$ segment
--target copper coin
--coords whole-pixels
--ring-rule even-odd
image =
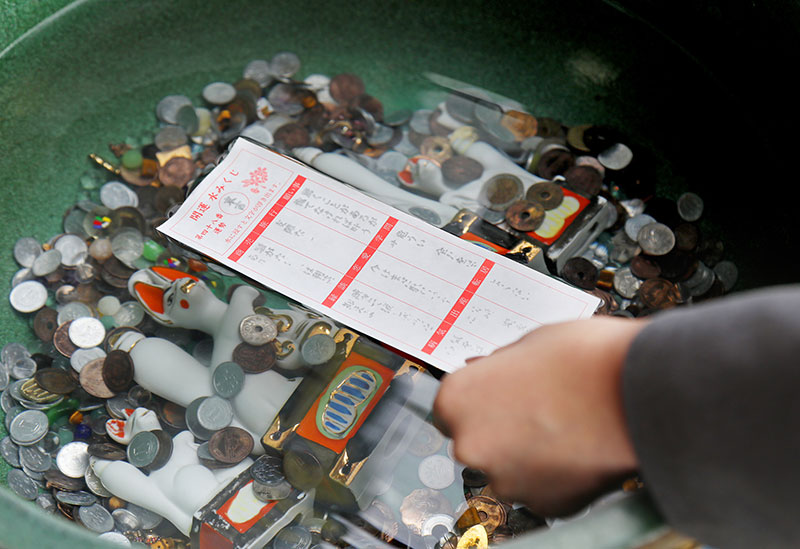
[[[74,345],[69,337],[69,328],[71,320],[60,325],[55,331],[53,337],[53,343],[56,349],[59,353],[68,358],[79,348]]]
[[[183,157],[174,157],[158,170],[158,178],[160,182],[167,186],[184,187],[194,176],[196,167],[194,163],[191,159]]]
[[[553,148],[542,155],[539,160],[536,167],[536,174],[545,179],[552,180],[555,176],[564,174],[568,170],[573,167],[575,162],[574,155],[569,151],[559,148]]]
[[[545,216],[545,210],[539,203],[524,200],[520,200],[509,207],[505,213],[505,218],[509,225],[514,229],[523,232],[529,232],[534,231],[543,223]]]
[[[358,99],[358,106],[368,112],[374,117],[376,121],[381,122],[383,119],[384,112],[382,103],[376,98],[367,94],[363,94]]]
[[[465,467],[461,472],[464,486],[472,488],[482,487],[487,485],[489,481],[488,476],[483,472],[477,469]]]
[[[576,192],[585,196],[592,197],[598,194],[602,189],[603,177],[596,169],[590,166],[582,165],[572,167],[563,174],[566,180],[568,188]]]
[[[59,394],[68,394],[75,390],[78,386],[78,384],[73,376],[68,371],[57,368],[48,368],[37,371],[33,376],[36,382],[41,388],[50,393]]]
[[[422,534],[423,525],[427,519],[434,515],[441,514],[448,514],[452,516],[453,511],[452,506],[447,497],[438,491],[430,489],[416,489],[403,499],[400,509],[401,517],[402,522],[415,534]]]
[[[160,407],[159,412],[159,418],[166,426],[179,430],[183,430],[187,429],[186,419],[185,417],[186,409],[170,401],[164,401]]]
[[[284,453],[283,460],[283,471],[287,481],[299,490],[306,491],[315,488],[322,480],[324,476],[324,472],[322,466],[316,456],[309,451],[298,449],[290,449]]]
[[[526,200],[540,203],[545,210],[551,210],[556,208],[561,205],[564,195],[562,188],[557,184],[549,181],[533,184],[528,190],[526,194]]]
[[[345,105],[354,101],[365,93],[365,85],[361,78],[354,74],[346,73],[334,76],[331,80],[329,86],[329,91],[332,98],[340,104]]]
[[[143,175],[140,170],[133,170],[122,167],[120,169],[120,174],[124,181],[135,186],[143,187],[149,185],[153,180],[153,178],[147,175]]]
[[[55,468],[52,468],[44,473],[47,489],[55,489],[65,491],[78,491],[84,489],[85,486],[84,477],[76,478],[68,477]]]
[[[154,197],[154,206],[156,210],[162,214],[165,214],[173,205],[183,202],[185,195],[184,190],[178,187],[164,185],[157,190]]]
[[[431,158],[440,164],[443,163],[453,156],[453,151],[448,139],[440,136],[429,136],[421,143],[420,150],[421,155]]]
[[[458,155],[448,158],[442,165],[442,172],[446,184],[452,188],[456,188],[462,185],[479,178],[483,173],[484,169],[481,163],[469,157]]]
[[[103,379],[103,368],[106,357],[101,357],[93,360],[87,363],[81,370],[79,376],[81,387],[88,393],[93,396],[106,399],[115,396],[116,393],[110,390],[106,385]]]
[[[58,326],[57,321],[57,311],[49,307],[44,307],[38,311],[33,320],[33,328],[34,332],[39,339],[46,342],[51,342]]]
[[[234,362],[238,363],[246,373],[260,373],[268,370],[275,365],[277,358],[276,348],[273,343],[257,346],[251,345],[243,342],[235,347],[232,357]]]
[[[88,445],[87,450],[90,456],[92,456],[111,461],[123,460],[127,459],[126,449],[122,446],[116,444],[104,442],[96,442]]]
[[[564,135],[564,128],[560,122],[551,118],[542,117],[537,119],[537,135],[543,138],[554,137],[559,137]]]
[[[674,231],[675,239],[675,247],[679,250],[691,252],[697,247],[699,239],[699,232],[696,226],[690,223],[681,223],[675,227]]]
[[[697,269],[698,259],[689,253],[675,249],[662,256],[657,256],[653,258],[658,264],[661,269],[661,277],[675,281],[688,279]]]
[[[675,306],[677,303],[677,291],[674,284],[667,280],[660,278],[651,278],[643,282],[639,288],[638,293],[643,304],[647,307],[655,309],[663,309]]]
[[[599,288],[594,288],[588,292],[601,299],[601,302],[594,314],[603,315],[609,315],[618,310],[619,306],[612,294]]]
[[[566,261],[562,269],[561,275],[564,279],[578,287],[587,290],[592,290],[596,285],[598,275],[598,271],[595,265],[587,259],[582,257],[573,257]]]
[[[115,393],[119,393],[127,390],[133,382],[134,376],[134,365],[129,353],[119,350],[113,350],[105,357],[102,369],[102,378],[107,388]]]
[[[237,427],[229,426],[216,432],[209,440],[209,444],[208,449],[213,458],[220,462],[233,465],[239,463],[249,456],[254,447],[254,441],[251,435],[243,429]]]
[[[517,177],[511,174],[499,174],[494,176],[485,182],[481,190],[481,194],[479,199],[484,206],[495,211],[502,211],[509,207],[512,203],[520,199],[523,194],[523,185],[521,180]]]
[[[637,277],[643,279],[649,279],[659,277],[661,274],[661,269],[658,263],[651,258],[643,255],[637,255],[632,259],[630,264],[631,272]]]
[[[506,523],[507,514],[503,505],[497,500],[487,496],[479,495],[471,498],[466,502],[469,507],[474,507],[478,512],[481,522],[486,529],[489,536],[494,532],[496,528]]]
[[[308,130],[300,124],[292,122],[284,125],[275,131],[274,136],[275,143],[277,147],[289,150],[301,147],[309,146],[310,138]]]
[[[500,121],[501,125],[507,129],[513,134],[516,141],[522,141],[527,138],[537,135],[538,127],[538,120],[531,114],[518,111],[510,111],[502,115]]]
[[[129,267],[116,258],[112,256],[103,263],[103,270],[107,272],[111,275],[118,278],[128,279],[136,270],[130,267]]]

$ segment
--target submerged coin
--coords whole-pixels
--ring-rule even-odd
[[[114,521],[109,511],[98,502],[92,505],[79,507],[78,514],[80,521],[85,527],[97,533],[102,533],[111,531],[114,527]]]
[[[62,491],[60,490],[55,493],[55,497],[57,501],[70,505],[83,506],[91,505],[97,502],[97,496],[83,490],[77,491]]]
[[[637,241],[645,253],[654,256],[661,256],[666,254],[672,250],[675,244],[675,235],[669,227],[661,223],[656,222],[645,225],[641,228],[637,235]]]
[[[438,490],[443,490],[452,484],[455,479],[455,467],[454,462],[447,457],[442,455],[435,454],[427,457],[421,461],[418,467],[418,475],[421,482],[427,487]]]
[[[245,374],[241,367],[235,362],[225,362],[216,367],[212,375],[212,386],[216,394],[225,399],[229,399],[237,395],[241,390],[244,385],[245,379]]]
[[[457,188],[471,181],[478,179],[483,173],[484,169],[481,163],[469,157],[460,155],[456,155],[451,157],[444,161],[441,168],[445,181],[446,185],[451,188]]]
[[[92,360],[83,366],[79,374],[79,381],[82,388],[91,395],[96,397],[105,399],[113,397],[116,394],[106,384],[103,378],[103,369],[106,358],[98,358]]]
[[[24,499],[32,501],[38,496],[38,488],[35,482],[28,477],[21,469],[11,469],[8,473],[6,478],[8,486],[16,495]]]
[[[114,393],[119,393],[127,390],[133,382],[134,378],[134,365],[129,353],[119,350],[113,350],[104,358],[101,374],[103,381],[110,391]]]
[[[348,73],[335,75],[331,80],[329,86],[330,96],[338,103],[344,105],[351,103],[361,96],[365,93],[365,85],[361,78],[356,75]]]
[[[33,265],[34,261],[43,251],[41,244],[35,238],[29,237],[24,237],[19,239],[18,239],[14,246],[13,251],[14,258],[21,266],[29,268]]]
[[[13,442],[21,446],[26,446],[35,444],[43,438],[47,432],[49,427],[49,422],[48,418],[42,411],[36,410],[25,410],[16,415],[11,421],[8,430],[11,438]]]
[[[89,348],[96,347],[102,343],[106,333],[104,325],[97,319],[92,317],[81,317],[72,321],[69,326],[68,333],[71,341],[79,348]]]
[[[60,472],[71,478],[80,479],[84,478],[86,470],[89,464],[88,444],[80,441],[76,441],[65,444],[59,451],[56,457],[56,464]]]
[[[638,290],[639,296],[643,304],[647,307],[655,309],[662,309],[677,305],[677,291],[673,282],[660,278],[651,278],[643,281]]]
[[[307,491],[316,487],[322,480],[324,476],[324,472],[321,464],[314,454],[308,451],[297,449],[291,449],[284,452],[283,463],[283,470],[287,480],[297,489],[303,491]]]
[[[517,177],[511,174],[499,174],[494,176],[484,183],[479,196],[479,202],[489,209],[497,211],[503,211],[523,196],[523,185],[521,180]]]
[[[254,441],[251,435],[243,429],[237,427],[229,426],[216,432],[208,441],[208,448],[209,452],[213,458],[220,462],[233,465],[239,463],[249,456],[254,447]]]
[[[661,273],[661,269],[658,263],[652,259],[642,255],[637,255],[630,261],[630,268],[633,275],[639,278],[644,279],[657,278]]]
[[[629,267],[624,267],[617,270],[614,275],[614,289],[623,297],[630,299],[634,297],[641,284],[641,280],[635,277],[632,273]]]
[[[564,195],[562,188],[558,184],[551,182],[541,182],[530,186],[526,194],[526,200],[539,203],[545,210],[551,210],[556,208],[562,203]]]
[[[34,332],[39,339],[46,342],[52,342],[56,330],[58,326],[57,319],[58,314],[56,310],[49,307],[42,307],[37,313],[34,318],[33,325]]]
[[[245,343],[256,346],[263,345],[272,341],[277,337],[278,331],[276,326],[272,319],[265,315],[257,314],[245,316],[240,323],[239,329],[240,335]]]
[[[42,308],[46,303],[48,293],[46,287],[41,283],[35,280],[29,280],[18,284],[12,288],[9,294],[9,300],[12,307],[17,311],[23,313],[28,313],[36,311]]]
[[[277,359],[277,353],[274,344],[270,343],[263,345],[256,346],[243,342],[235,347],[232,355],[233,361],[240,365],[246,373],[260,373],[269,370],[274,366]]]
[[[72,321],[70,320],[59,325],[54,332],[53,343],[57,351],[68,358],[79,348],[70,340],[69,333],[69,326]]]
[[[637,241],[638,235],[641,229],[647,225],[657,222],[654,218],[646,214],[638,214],[626,220],[624,228],[625,234],[633,241]]]
[[[590,261],[583,257],[572,257],[564,263],[561,274],[561,276],[569,282],[582,289],[591,290],[596,287],[598,276],[598,271],[596,266]]]
[[[297,525],[292,525],[284,528],[278,532],[272,542],[273,549],[308,549],[311,545],[313,537],[307,528]]]
[[[699,219],[702,215],[704,208],[704,204],[702,198],[695,193],[687,192],[680,196],[677,201],[677,207],[679,215],[683,220],[691,222]]]
[[[111,461],[115,461],[125,459],[127,458],[126,448],[116,444],[104,442],[97,442],[88,445],[87,449],[88,455]]]
[[[10,466],[17,468],[21,467],[19,453],[19,446],[13,442],[9,436],[5,436],[0,441],[0,454]]]
[[[231,404],[227,400],[217,396],[210,396],[202,401],[197,408],[197,420],[201,427],[206,430],[211,432],[218,431],[228,426],[233,419],[233,409]]]
[[[193,178],[195,173],[196,167],[194,163],[191,159],[183,157],[173,157],[163,166],[158,171],[158,178],[164,185],[177,187],[181,188],[187,185]]]
[[[310,365],[320,365],[328,362],[334,355],[336,351],[336,341],[329,335],[320,333],[312,336],[302,343],[301,350],[301,354],[305,362]]]
[[[440,492],[426,488],[413,490],[410,494],[403,499],[400,509],[401,519],[404,524],[413,532],[421,535],[425,522],[432,516],[439,514],[443,514],[452,515],[453,509],[447,497]]]
[[[506,211],[505,218],[508,224],[514,229],[523,232],[529,232],[534,231],[540,227],[545,217],[545,209],[538,203],[525,200],[521,200],[511,205]]]

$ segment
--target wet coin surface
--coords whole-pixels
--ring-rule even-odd
[[[229,399],[237,395],[241,390],[244,385],[245,379],[245,375],[243,369],[236,362],[225,362],[216,367],[212,375],[212,386],[216,394],[225,399]]]
[[[484,183],[479,198],[480,203],[487,208],[496,211],[503,211],[523,196],[523,185],[521,180],[516,176],[509,174],[499,174],[494,176]]]
[[[252,436],[245,430],[237,427],[229,426],[216,432],[208,441],[208,449],[212,457],[218,461],[228,464],[234,464],[239,463],[249,456],[254,447],[254,442]]]
[[[56,394],[66,394],[70,393],[76,389],[78,384],[74,377],[68,371],[57,368],[47,368],[39,370],[34,374],[34,378],[39,386],[46,391]]]
[[[617,270],[614,275],[614,289],[623,297],[631,299],[635,296],[641,284],[641,280],[634,276],[631,271],[630,267],[624,267]]]
[[[301,347],[301,354],[305,362],[310,365],[318,365],[326,363],[333,357],[336,351],[336,344],[333,338],[326,334],[315,334],[306,340]]]
[[[39,492],[36,483],[32,480],[20,469],[11,469],[8,473],[6,478],[8,486],[16,495],[26,500],[33,501],[37,496]]]
[[[80,441],[73,441],[63,446],[59,451],[56,457],[56,464],[60,472],[68,477],[76,479],[83,479],[89,463],[88,443]]]
[[[365,93],[365,85],[361,78],[356,75],[348,73],[335,75],[331,80],[329,86],[330,95],[337,103],[345,105],[351,103],[361,96]]]
[[[400,509],[401,519],[404,524],[413,532],[421,535],[426,521],[431,517],[438,514],[446,514],[452,516],[453,510],[452,506],[446,496],[439,492],[428,488],[416,489],[403,499]]]
[[[68,333],[71,341],[79,348],[91,348],[102,344],[106,334],[105,328],[101,322],[97,319],[92,317],[81,317],[72,321],[69,326]]]
[[[590,197],[596,196],[602,190],[603,180],[603,176],[598,170],[591,166],[587,165],[577,165],[572,167],[563,174],[568,188],[582,195]]]
[[[55,497],[57,501],[70,505],[83,506],[91,505],[97,502],[97,496],[83,490],[77,491],[66,491],[60,490],[55,493]]]
[[[652,278],[644,281],[639,287],[638,292],[640,298],[643,304],[647,307],[655,309],[663,309],[677,305],[677,292],[674,283],[661,278]]]
[[[61,323],[55,331],[53,337],[53,343],[57,351],[67,358],[69,358],[78,348],[71,340],[69,336],[69,328],[71,321]]]
[[[102,533],[111,531],[114,527],[114,520],[109,511],[98,502],[92,505],[79,507],[78,513],[78,517],[81,523],[87,528],[97,533]]]
[[[672,250],[675,244],[675,235],[669,227],[661,223],[655,222],[643,226],[639,231],[636,239],[644,252],[650,255],[655,256],[665,255]]]
[[[322,466],[317,458],[311,452],[297,449],[290,449],[284,453],[283,460],[283,470],[287,480],[296,488],[302,491],[306,491],[314,488],[322,481],[324,474]]]
[[[255,346],[263,345],[272,341],[277,337],[278,332],[276,324],[268,316],[259,314],[245,316],[240,323],[239,330],[240,335],[245,343]]]
[[[680,216],[683,220],[691,222],[696,221],[702,216],[704,208],[704,203],[701,197],[695,193],[687,192],[680,196],[677,201],[677,209]]]
[[[505,218],[508,224],[514,229],[523,232],[529,232],[534,231],[540,227],[545,217],[545,209],[538,203],[525,200],[521,200],[512,204],[506,211]]]
[[[42,411],[36,410],[25,410],[16,415],[11,421],[8,429],[11,440],[18,445],[22,446],[33,445],[40,441],[47,433],[49,426],[49,422],[48,418]]]
[[[444,161],[441,168],[445,181],[446,185],[451,188],[457,188],[471,181],[478,179],[483,173],[484,169],[481,163],[469,157],[460,155],[456,155],[451,157]]]
[[[29,280],[18,284],[14,286],[9,294],[9,300],[12,307],[17,311],[23,313],[28,313],[36,311],[42,308],[45,304],[47,300],[47,289],[43,284],[35,280]]]
[[[96,442],[88,445],[87,449],[88,455],[111,461],[126,459],[127,455],[125,447],[116,444],[105,442]]]
[[[125,391],[132,385],[134,378],[134,365],[129,353],[119,350],[112,350],[104,359],[101,371],[102,380],[108,389],[114,393],[119,393]]]
[[[82,388],[91,395],[96,397],[105,399],[113,397],[116,393],[107,386],[103,378],[103,370],[105,362],[105,358],[98,358],[92,360],[83,366],[79,374],[79,381]]]
[[[153,431],[143,431],[136,434],[130,441],[126,450],[128,462],[139,468],[146,468],[154,463],[160,448],[160,441]]]
[[[562,189],[558,184],[551,182],[541,182],[530,186],[526,194],[526,200],[539,203],[545,210],[551,210],[556,208],[562,203],[564,195]]]
[[[278,532],[272,542],[273,549],[307,549],[311,546],[312,540],[312,536],[308,529],[302,526],[296,525],[292,525],[284,528]]]
[[[272,343],[268,344],[256,346],[243,342],[236,346],[232,354],[233,361],[240,365],[246,373],[260,373],[269,370],[274,366],[277,359],[277,355],[275,347]]]
[[[160,182],[167,186],[182,187],[186,186],[193,178],[195,173],[196,167],[194,163],[191,159],[183,157],[173,157],[163,166],[158,171],[158,178]]]
[[[598,271],[596,266],[590,261],[582,257],[572,257],[564,263],[561,274],[562,277],[576,286],[583,289],[591,290],[596,287],[598,276]]]
[[[34,261],[43,251],[41,244],[35,238],[29,237],[24,237],[17,240],[13,249],[13,254],[16,261],[23,267],[29,268],[33,265]]]
[[[46,342],[52,342],[55,332],[58,327],[57,318],[58,314],[56,310],[49,307],[42,307],[37,313],[34,318],[33,325],[34,332],[39,339]]]
[[[630,268],[633,275],[639,278],[644,279],[657,278],[661,273],[661,269],[658,263],[652,259],[642,255],[637,255],[630,261]]]
[[[421,482],[426,486],[432,489],[441,490],[451,485],[455,479],[455,467],[454,462],[445,456],[436,454],[427,457],[422,460],[418,467],[418,475]]]
[[[233,409],[231,405],[227,400],[217,396],[210,396],[202,401],[197,408],[197,420],[200,426],[204,429],[211,432],[218,431],[230,425],[233,418]]]

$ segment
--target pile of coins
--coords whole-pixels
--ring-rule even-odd
[[[220,299],[241,281],[231,272],[167,242],[155,229],[183,200],[198,179],[211,170],[230,141],[241,136],[288,153],[305,145],[342,153],[368,167],[389,185],[431,200],[481,179],[488,167],[456,150],[453,139],[469,135],[490,144],[498,154],[546,180],[527,189],[514,173],[498,173],[484,181],[475,196],[481,218],[517,238],[540,227],[547,213],[562,206],[566,190],[590,200],[601,195],[615,206],[617,218],[581,255],[568,259],[556,276],[601,298],[600,314],[638,316],[722,294],[735,286],[736,266],[724,259],[722,242],[702,236],[697,225],[704,209],[701,198],[688,192],[675,201],[652,197],[643,187],[636,151],[623,144],[620,134],[601,126],[569,126],[494,102],[481,90],[451,92],[439,108],[387,113],[357,75],[312,75],[299,80],[300,59],[285,51],[270,59],[249,62],[237,83],[211,82],[202,91],[203,107],[182,95],[167,95],[155,108],[160,127],[144,142],[134,139],[110,146],[114,161],[90,154],[98,168],[80,178],[87,197],[65,210],[62,233],[43,243],[28,237],[18,239],[13,254],[19,265],[9,297],[13,309],[30,318],[36,345],[8,342],[1,348],[0,385],[7,434],[0,442],[0,452],[11,468],[6,479],[12,491],[49,512],[57,512],[124,546],[179,546],[187,542],[167,520],[108,493],[93,471],[94,459],[125,460],[147,473],[161,469],[172,455],[172,435],[188,429],[199,444],[198,460],[209,469],[230,467],[250,456],[255,443],[249,433],[232,425],[231,400],[247,382],[247,376],[279,365],[278,328],[264,306],[242,321],[233,360],[219,365],[212,376],[214,395],[200,398],[184,409],[135,385],[133,361],[114,344],[131,332],[165,338],[190,351],[201,364],[210,362],[210,340],[190,331],[158,325],[128,292],[128,280],[135,271],[155,265],[168,266],[203,280]],[[385,540],[398,539],[414,547],[484,547],[544,525],[544,521],[497,498],[480,471],[463,470],[461,480],[439,434],[431,428],[416,439],[420,488],[407,491],[398,510],[376,500],[356,523]],[[280,458],[268,453],[250,467],[255,497],[267,502],[287,498],[292,489],[305,490],[321,479],[324,471],[305,454]],[[313,523],[287,526],[272,540],[275,547],[307,548],[321,541],[344,544],[322,510]],[[302,346],[302,357],[310,366],[328,362],[336,351],[332,337],[317,333]],[[128,433],[125,425],[136,408],[153,412],[162,428]],[[431,167],[441,173],[441,187],[426,186],[420,174]],[[460,484],[464,505],[456,509],[442,492]]]

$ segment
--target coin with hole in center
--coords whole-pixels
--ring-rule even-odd
[[[276,324],[268,316],[259,314],[254,314],[244,317],[240,323],[239,328],[240,335],[243,341],[249,345],[258,346],[263,345],[272,341],[277,337],[278,332]]]
[[[564,195],[562,188],[556,183],[545,181],[531,185],[526,193],[526,200],[539,203],[545,210],[551,210],[556,208],[561,205]]]
[[[538,203],[525,200],[519,200],[506,209],[505,218],[510,227],[518,231],[525,232],[529,232],[534,231],[540,227],[545,217],[545,209]]]

